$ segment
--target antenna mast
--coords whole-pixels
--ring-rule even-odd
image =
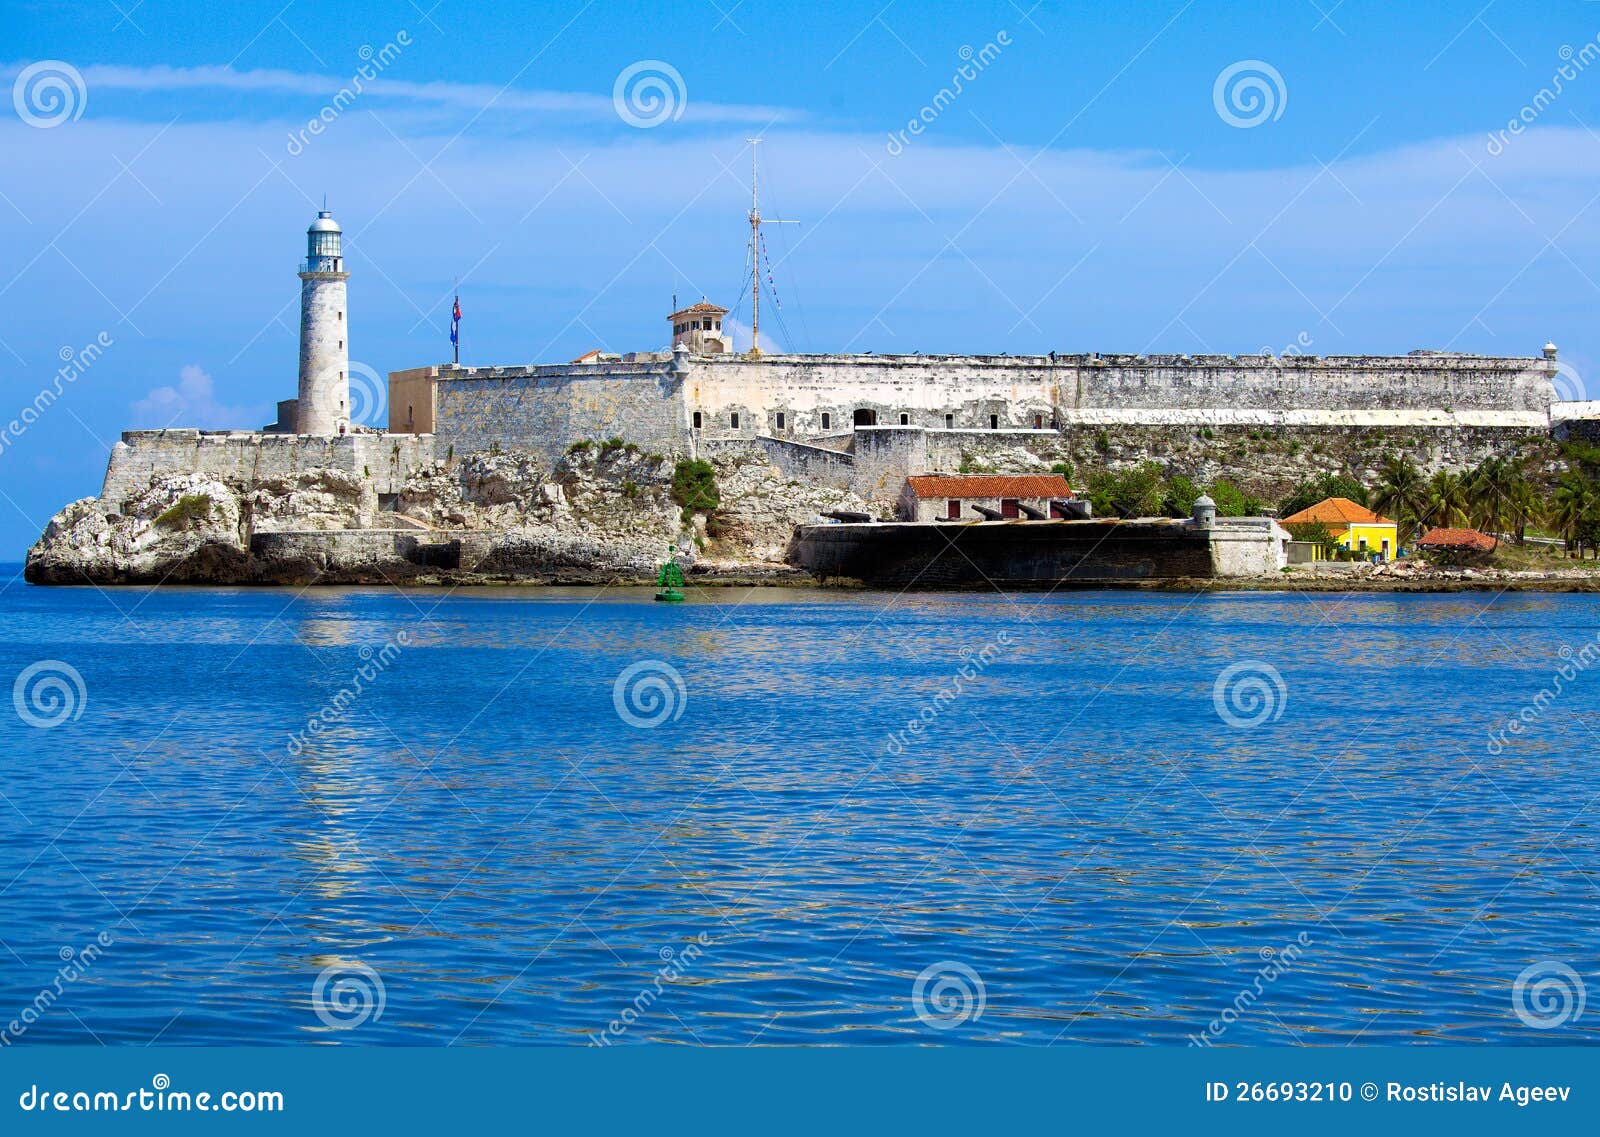
[[[762,224],[798,224],[798,221],[775,219],[763,219],[759,213],[758,192],[757,147],[763,140],[758,138],[751,138],[746,140],[752,145],[752,205],[749,214],[751,229],[750,245],[752,274],[752,335],[751,356],[761,355],[759,344],[759,299],[761,268],[761,253],[760,228]]]

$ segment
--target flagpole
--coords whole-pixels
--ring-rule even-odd
[[[454,305],[452,311],[452,331],[453,365],[459,368],[459,308],[459,278],[455,280],[454,297]]]

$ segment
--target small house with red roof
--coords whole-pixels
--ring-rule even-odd
[[[1280,524],[1292,532],[1297,524],[1319,522],[1325,526],[1336,543],[1346,549],[1361,553],[1379,552],[1387,559],[1393,557],[1398,549],[1397,523],[1347,498],[1333,496],[1281,520]]]
[[[902,492],[899,513],[906,520],[922,522],[968,520],[1046,519],[1067,516],[1063,505],[1073,495],[1067,479],[1059,474],[925,474],[908,476]]]
[[[1425,554],[1444,561],[1460,561],[1482,559],[1494,552],[1500,542],[1494,537],[1474,529],[1462,528],[1432,528],[1417,541],[1417,548]]]

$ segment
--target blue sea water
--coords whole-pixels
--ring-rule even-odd
[[[24,1043],[705,1044],[1593,1042],[1600,1037],[1599,820],[1600,667],[1588,668],[1600,629],[1600,596],[1062,593],[1006,596],[713,589],[668,606],[635,589],[37,589],[10,572],[0,593],[0,675],[14,695],[0,719],[0,1031]]]

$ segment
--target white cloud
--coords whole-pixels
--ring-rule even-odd
[[[256,429],[271,415],[270,411],[258,405],[229,406],[216,401],[212,376],[196,364],[187,364],[181,368],[177,386],[158,386],[132,406],[133,429],[191,428],[208,429]]]
[[[274,69],[239,69],[214,65],[188,67],[156,66],[91,65],[79,69],[90,92],[120,91],[138,93],[218,90],[263,94],[271,93],[331,100],[343,89],[354,89],[353,76],[334,76]],[[527,113],[621,122],[611,94],[551,91],[469,83],[409,81],[380,76],[360,83],[360,96],[443,108],[452,107],[479,111]],[[768,106],[724,104],[697,100],[690,91],[684,102],[684,121],[703,123],[752,123],[762,125],[797,121],[805,116],[798,110]],[[0,66],[0,77],[9,82],[25,65],[16,63]]]

